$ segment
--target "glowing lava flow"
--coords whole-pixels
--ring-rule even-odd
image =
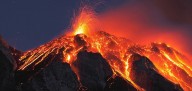
[[[132,83],[133,86],[139,90],[144,90],[134,83],[129,76],[130,74],[129,59],[132,54],[135,53],[148,57],[151,60],[158,70],[156,71],[158,72],[163,76],[169,80],[176,84],[180,84],[182,88],[186,91],[192,91],[192,64],[187,64],[191,62],[186,57],[182,55],[176,50],[170,47],[163,43],[153,43],[149,45],[143,46],[134,43],[127,39],[114,36],[109,34],[105,32],[100,31],[96,32],[91,35],[88,34],[88,30],[90,30],[92,26],[88,23],[93,20],[92,19],[91,13],[87,14],[86,12],[83,12],[78,18],[73,27],[73,30],[75,30],[72,35],[69,36],[65,35],[53,40],[52,41],[33,50],[28,51],[24,53],[20,60],[23,64],[17,69],[20,70],[25,70],[31,68],[33,68],[40,63],[49,55],[59,55],[59,53],[62,57],[63,62],[66,62],[70,64],[76,59],[76,56],[79,51],[86,50],[94,52],[98,52],[102,54],[102,55],[107,61],[110,65],[115,74],[120,76]]]
[[[137,86],[129,77],[129,69],[132,68],[128,66],[130,56],[135,53],[148,57],[154,64],[157,68],[159,73],[169,80],[175,83],[176,84],[180,84],[185,91],[191,91],[192,89],[192,76],[191,78],[192,70],[191,65],[186,63],[186,62],[190,62],[190,60],[188,60],[182,55],[177,51],[163,43],[152,43],[151,45],[143,46],[138,45],[133,43],[126,39],[122,38],[118,38],[104,32],[98,32],[93,38],[94,42],[92,42],[92,46],[93,44],[95,49],[96,47],[100,53],[107,59],[113,70],[117,72],[123,77],[132,83],[136,88]]]

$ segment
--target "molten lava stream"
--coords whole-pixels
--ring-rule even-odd
[[[176,84],[180,84],[182,88],[186,91],[191,91],[192,89],[192,80],[191,75],[192,71],[190,67],[192,67],[190,65],[186,64],[187,59],[181,59],[183,58],[182,56],[178,54],[178,52],[171,48],[166,46],[165,44],[157,44],[156,46],[159,50],[161,52],[155,52],[151,50],[151,46],[146,48],[144,47],[138,46],[138,47],[134,49],[134,47],[136,45],[133,45],[127,41],[127,42],[124,41],[123,43],[119,40],[123,40],[123,39],[112,36],[101,32],[100,34],[95,34],[97,35],[92,37],[94,38],[91,38],[95,41],[92,43],[93,47],[97,48],[98,51],[102,54],[104,58],[106,58],[108,62],[111,66],[113,70],[129,81],[137,88],[140,88],[129,78],[128,61],[126,61],[130,58],[128,56],[126,60],[125,58],[127,55],[131,55],[128,53],[126,54],[127,49],[139,54],[147,57],[154,63],[158,70],[156,71],[158,72],[166,78]],[[133,48],[129,48],[129,46],[132,46]]]
[[[145,56],[146,56],[152,61],[159,71],[159,73],[169,80],[175,83],[176,84],[180,84],[182,88],[186,91],[191,91],[192,89],[192,79],[191,75],[192,71],[189,67],[189,65],[183,63],[188,60],[184,60],[180,58],[183,58],[179,55],[176,55],[176,51],[172,49],[169,52],[165,50],[166,48],[162,49],[164,48],[158,48],[160,49],[159,51],[161,52],[156,52],[152,51],[149,53],[145,54]],[[178,59],[179,57],[180,59]]]
[[[128,62],[130,55],[126,54],[125,56],[126,50],[129,47],[130,43],[122,40],[125,40],[123,39],[116,39],[116,37],[114,36],[108,35],[107,33],[103,32],[99,32],[95,34],[94,35],[96,36],[92,36],[91,39],[92,39],[91,44],[92,45],[91,50],[95,49],[98,50],[99,54],[100,52],[104,58],[108,60],[107,61],[110,65],[114,72],[114,74],[120,75],[121,76],[128,81],[137,89],[141,91],[145,90],[133,82],[130,78],[129,73],[130,75],[129,70]],[[123,46],[119,46],[121,45],[123,44]]]

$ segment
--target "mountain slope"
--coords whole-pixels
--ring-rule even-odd
[[[8,48],[4,47],[0,48],[2,50],[6,49],[8,52],[2,52],[0,57],[8,61],[1,61],[6,63],[8,69],[9,69],[5,76],[3,73],[1,80],[2,79],[9,76],[6,75],[16,75],[10,77],[15,80],[15,82],[5,80],[6,84],[12,84],[13,89],[15,88],[19,91],[64,91],[62,90],[71,91],[137,91],[135,90],[144,91],[184,91],[190,91],[192,84],[192,79],[191,77],[192,71],[189,65],[185,63],[189,61],[183,55],[176,50],[170,47],[163,43],[153,43],[149,45],[139,45],[125,38],[118,37],[114,36],[102,31],[97,31],[92,36],[88,36],[83,34],[78,34],[74,36],[63,35],[37,48],[28,51],[23,53],[9,46]]]

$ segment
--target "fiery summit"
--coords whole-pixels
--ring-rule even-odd
[[[138,82],[136,77],[138,77],[146,75],[145,73],[141,74],[140,76],[136,76],[132,62],[134,62],[133,58],[134,59],[141,60],[141,58],[145,60],[150,60],[154,66],[147,66],[149,64],[145,63],[145,64],[152,72],[156,72],[156,73],[161,75],[169,81],[173,83],[181,86],[183,90],[188,91],[192,91],[192,65],[189,59],[187,58],[181,53],[173,47],[168,46],[166,43],[152,43],[148,45],[140,45],[128,39],[112,35],[103,31],[96,31],[95,18],[94,13],[89,11],[83,10],[74,22],[71,30],[74,30],[71,34],[65,35],[59,37],[35,49],[27,51],[28,52],[23,53],[19,60],[20,60],[20,64],[18,68],[19,71],[28,70],[36,70],[37,67],[46,63],[45,60],[50,60],[47,62],[51,62],[55,57],[61,58],[62,62],[70,64],[70,65],[77,76],[79,81],[81,81],[81,77],[79,74],[79,70],[75,67],[73,63],[77,60],[77,56],[79,52],[86,51],[96,53],[100,53],[106,60],[113,72],[112,78],[118,76],[122,77],[124,79],[128,82],[135,88],[140,91],[144,90],[148,90],[148,88],[144,86],[149,84],[142,85]],[[132,57],[133,55],[141,55],[139,56]]]
[[[89,30],[93,30],[94,32],[93,28],[94,30],[97,24],[97,22],[95,14],[90,8],[86,7],[85,7],[83,8],[82,8],[79,15],[73,20],[72,29],[72,33],[68,33],[73,35],[82,34],[88,34],[92,31]]]

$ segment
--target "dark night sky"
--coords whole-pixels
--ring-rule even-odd
[[[1,19],[0,26],[0,33],[7,42],[11,45],[17,48],[17,49],[24,50],[36,47],[43,43],[47,42],[60,33],[68,26],[71,16],[73,15],[74,9],[78,8],[79,6],[78,2],[75,1],[77,0],[67,0],[69,1],[61,0],[56,1],[54,0],[6,0],[0,2],[4,2],[0,4],[1,10],[0,21]]]
[[[135,1],[133,0],[79,0],[0,0],[0,35],[12,46],[13,46],[18,49],[23,51],[37,47],[42,44],[47,42],[56,37],[65,31],[69,26],[71,22],[71,20],[74,16],[75,11],[78,11],[83,1],[85,2],[89,2],[90,5],[94,6],[96,11],[99,13],[104,12],[109,8],[115,8],[120,6],[125,3],[130,3],[126,1]],[[160,8],[156,10],[158,10],[166,16],[166,19],[169,19],[174,22],[181,23],[184,25],[191,26],[192,24],[192,20],[190,11],[192,11],[192,1],[188,0],[187,0],[183,3],[180,3],[184,1],[182,0],[136,0],[139,1],[143,1],[152,3],[151,5]],[[185,31],[188,33],[189,39],[192,33],[190,31]]]

